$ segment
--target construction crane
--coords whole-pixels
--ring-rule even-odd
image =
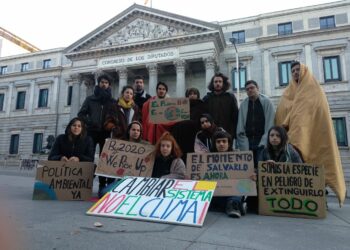
[[[0,28],[0,37],[2,37],[10,41],[26,50],[30,52],[35,52],[40,51],[40,49],[26,41],[17,36],[12,33],[1,27]]]

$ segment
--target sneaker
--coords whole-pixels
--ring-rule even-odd
[[[232,201],[228,201],[226,205],[226,214],[230,217],[236,218],[240,218],[241,216],[241,212],[237,203]]]
[[[239,211],[240,210],[242,216],[246,215],[247,213],[247,202],[242,202],[240,205]]]

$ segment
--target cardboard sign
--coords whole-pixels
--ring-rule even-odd
[[[186,176],[193,180],[210,180],[217,181],[217,187],[215,191],[215,196],[221,196],[244,195],[257,196],[256,183],[249,178],[254,174],[254,168],[253,155],[251,151],[235,151],[233,152],[209,153],[191,153],[187,154],[187,171]]]
[[[88,200],[91,198],[93,181],[94,164],[89,162],[75,162],[53,161],[39,161],[37,168],[35,184],[34,185],[33,200]]]
[[[151,176],[152,174],[154,162],[154,157],[151,153],[155,150],[153,145],[148,145],[126,141],[113,139],[106,139],[96,170],[95,174],[101,176],[111,177],[134,176]]]
[[[325,218],[326,214],[325,201],[325,186],[324,171],[323,167],[316,166],[308,164],[282,163],[259,162],[259,172],[258,176],[259,180],[259,214],[268,215],[293,217],[314,218]]]
[[[171,122],[176,122],[190,119],[190,106],[188,98],[165,98],[161,99],[157,98],[150,101],[149,106],[149,117],[150,123],[157,124],[165,124]]]
[[[87,211],[88,215],[104,216],[131,219],[187,225],[194,226],[202,226],[214,192],[216,184],[215,182],[199,181],[166,179],[135,177],[124,177],[124,179],[120,180],[111,190]]]

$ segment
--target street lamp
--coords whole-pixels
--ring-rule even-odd
[[[239,73],[240,75],[239,66],[239,60],[238,51],[236,45],[236,38],[232,37],[228,39],[234,46],[235,50],[236,62],[236,70],[237,74],[235,76],[235,80],[237,91],[237,96],[238,108],[240,105],[240,90]]]

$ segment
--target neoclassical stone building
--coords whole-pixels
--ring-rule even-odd
[[[15,56],[0,58],[0,156],[5,157],[39,157],[42,150],[47,144],[47,138],[62,133],[70,118],[76,115],[85,97],[91,94],[99,74],[106,73],[113,79],[112,85],[114,96],[118,96],[123,86],[131,84],[134,76],[143,75],[146,79],[146,90],[153,95],[157,81],[165,81],[169,86],[169,95],[183,97],[187,87],[198,87],[203,97],[207,90],[207,86],[215,71],[219,71],[229,76],[233,86],[231,90],[237,94],[237,86],[241,90],[239,95],[240,101],[246,97],[243,86],[246,80],[253,79],[259,83],[261,91],[271,97],[276,105],[290,78],[290,64],[292,60],[298,60],[307,64],[326,92],[330,105],[347,182],[349,187],[350,175],[349,133],[350,111],[350,73],[347,67],[350,62],[350,51],[349,47],[350,27],[349,17],[350,9],[350,1],[340,1],[332,3],[264,14],[256,16],[214,23],[206,22],[135,4],[91,32],[68,47]],[[234,38],[239,57],[239,69],[236,68],[236,50],[229,38]],[[238,70],[238,83],[236,76]]]

